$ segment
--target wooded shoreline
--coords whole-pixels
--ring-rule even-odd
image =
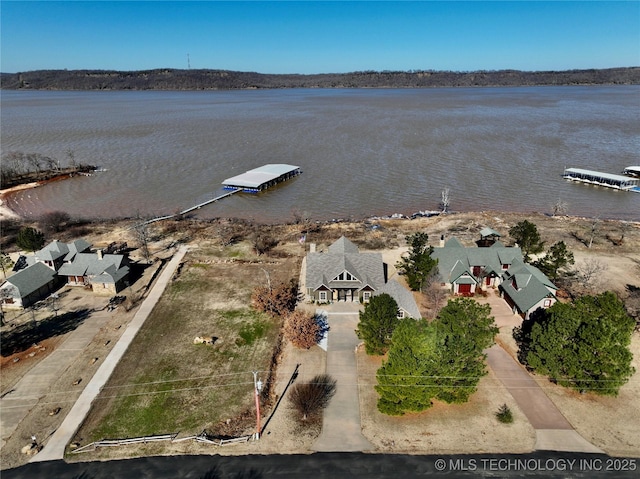
[[[268,74],[211,69],[188,70],[167,68],[137,71],[91,70],[41,70],[12,73],[0,73],[0,88],[7,90],[222,90],[249,89],[328,88],[418,88],[441,87],[477,87],[597,85],[629,85],[640,84],[640,67],[555,71],[526,71],[510,70],[461,72],[424,70],[394,71],[361,71],[346,73],[298,74]]]

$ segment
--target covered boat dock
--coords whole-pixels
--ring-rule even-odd
[[[301,172],[300,167],[286,164],[268,164],[261,167],[250,170],[242,174],[231,178],[225,179],[222,183],[225,189],[234,190],[239,190],[254,193],[261,191],[300,174]]]
[[[575,181],[627,191],[631,190],[636,191],[636,190],[640,191],[640,179],[619,175],[600,172],[596,171],[577,168],[568,168],[564,170],[563,177],[568,180]]]

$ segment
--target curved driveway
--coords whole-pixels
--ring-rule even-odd
[[[505,386],[536,431],[535,450],[568,451],[594,453],[603,453],[603,451],[590,443],[575,431],[571,425],[528,372],[525,368],[500,346],[496,344],[486,351],[488,365]],[[502,299],[490,293],[486,300],[480,301],[490,305],[497,327],[510,330],[512,326],[519,325],[521,321],[520,317],[515,315]]]

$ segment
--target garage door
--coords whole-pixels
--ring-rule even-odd
[[[471,284],[461,284],[459,285],[458,286],[458,293],[461,294],[470,294],[471,292]]]

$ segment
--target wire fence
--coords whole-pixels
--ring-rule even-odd
[[[217,446],[223,446],[248,442],[250,439],[255,437],[255,435],[250,435],[233,438],[223,439],[210,439],[203,433],[199,435],[190,436],[181,438],[177,438],[178,433],[170,434],[121,439],[106,439],[99,441],[93,442],[84,446],[72,450],[71,453],[78,453],[94,451],[101,447],[112,447],[125,446],[135,444],[143,444],[157,442],[168,441],[172,443],[176,443],[191,440],[201,443]]]

